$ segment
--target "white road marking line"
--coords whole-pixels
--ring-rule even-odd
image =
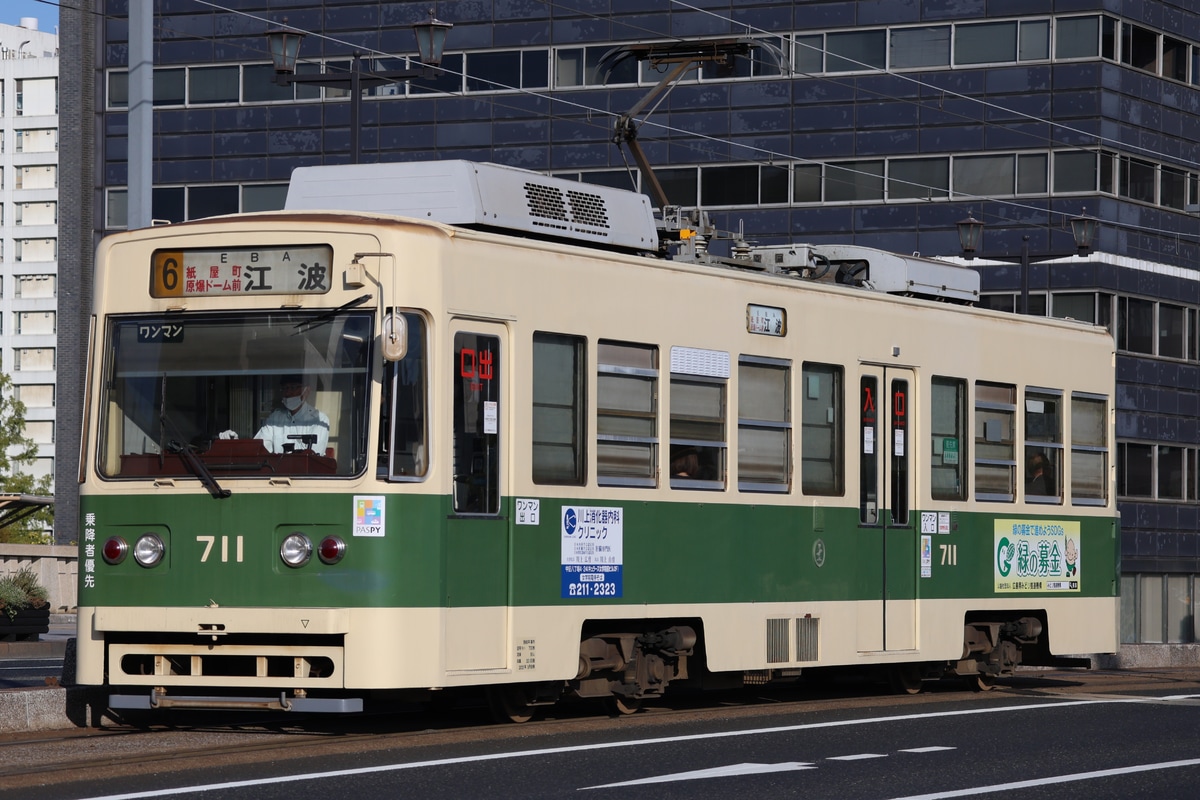
[[[966,797],[1021,789],[1083,781],[1160,770],[1192,766],[1200,766],[1200,759],[1184,760],[1151,764],[1135,765],[1127,767],[1041,778],[1003,784],[998,784],[897,798],[893,800],[947,800],[951,798]]]
[[[928,746],[930,747],[925,747],[902,749],[898,752],[915,753],[919,754],[926,753],[958,749],[954,747],[938,746]]]
[[[887,754],[866,753],[860,754],[830,757],[824,760],[833,761],[852,761],[882,758],[888,757]]]
[[[362,768],[281,776],[269,778],[92,797],[84,800],[128,800],[288,783],[452,765],[544,756],[610,749],[638,747],[749,736],[766,735],[851,726],[1024,711],[1033,711],[1094,705],[1157,702],[1159,698],[1148,698],[1109,700],[1095,699],[924,713],[843,720],[754,729],[717,732],[636,740],[625,740],[530,750],[401,763]]]
[[[678,773],[628,781],[579,788],[585,790],[622,787],[700,779],[708,779],[733,776],[752,775],[815,769],[815,764],[803,762],[784,762],[772,764],[745,763],[689,772]]]

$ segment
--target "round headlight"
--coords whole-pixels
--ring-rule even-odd
[[[340,537],[334,536],[328,536],[323,539],[318,547],[318,554],[321,561],[327,565],[331,565],[337,563],[344,557],[346,549],[345,543]]]
[[[152,567],[158,564],[162,559],[165,549],[162,539],[154,533],[144,533],[137,541],[134,547],[134,558],[142,567]]]
[[[128,555],[129,548],[126,542],[122,538],[113,536],[109,538],[104,544],[102,548],[102,555],[105,561],[112,565],[120,564]]]
[[[313,548],[310,538],[301,533],[294,533],[285,538],[280,549],[280,555],[285,564],[294,568],[304,566],[310,559]]]

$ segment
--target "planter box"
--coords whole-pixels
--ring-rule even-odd
[[[9,616],[7,610],[0,608],[0,640],[11,639],[36,639],[38,634],[47,633],[49,629],[49,621],[50,607],[48,605],[39,609],[25,609],[17,612],[15,618]]]

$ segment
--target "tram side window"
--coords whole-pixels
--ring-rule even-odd
[[[670,383],[670,486],[677,489],[721,489],[725,484],[727,443],[726,438],[726,410],[727,380],[723,378],[673,374]]]
[[[582,485],[585,481],[585,365],[586,341],[582,337],[536,332],[533,337],[532,477],[536,484]]]
[[[839,496],[844,493],[844,450],[842,436],[844,411],[843,394],[843,369],[838,366],[806,362],[802,366],[801,473],[801,488],[805,494]]]
[[[966,382],[960,379],[933,376],[931,390],[932,415],[931,420],[931,452],[930,481],[932,498],[938,500],[965,500],[967,488],[965,476],[966,400]]]
[[[1024,421],[1025,433],[1024,463],[1025,473],[1025,498],[1031,502],[1060,502],[1062,497],[1063,437],[1062,403],[1063,398],[1061,392],[1041,389],[1026,389],[1024,403],[1025,417]]]
[[[1104,504],[1107,500],[1108,453],[1106,432],[1107,408],[1106,398],[1073,394],[1071,398],[1071,501],[1076,504]]]
[[[657,418],[658,394],[658,350],[655,346],[602,340],[598,342],[597,361],[597,481],[602,485],[617,485],[655,487],[658,441]]]
[[[790,362],[746,356],[739,361],[738,382],[738,443],[737,462],[739,491],[785,492],[789,490],[791,466],[791,369]]]
[[[407,323],[408,348],[404,359],[389,365],[384,371],[382,414],[379,443],[379,469],[386,468],[389,478],[397,480],[412,480],[424,477],[428,468],[428,417],[426,412],[428,399],[427,351],[425,321],[420,315],[405,312],[403,316]]]
[[[981,382],[975,384],[975,497],[984,501],[1013,502],[1016,495],[1015,480],[1016,470],[1015,431],[1016,409],[1016,387],[1011,385]]]

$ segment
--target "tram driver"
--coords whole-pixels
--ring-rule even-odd
[[[255,438],[261,440],[265,448],[271,453],[284,453],[308,449],[319,455],[325,455],[330,431],[330,421],[327,415],[308,403],[310,387],[299,374],[285,374],[280,381],[280,397],[281,407],[275,409],[264,421]]]

